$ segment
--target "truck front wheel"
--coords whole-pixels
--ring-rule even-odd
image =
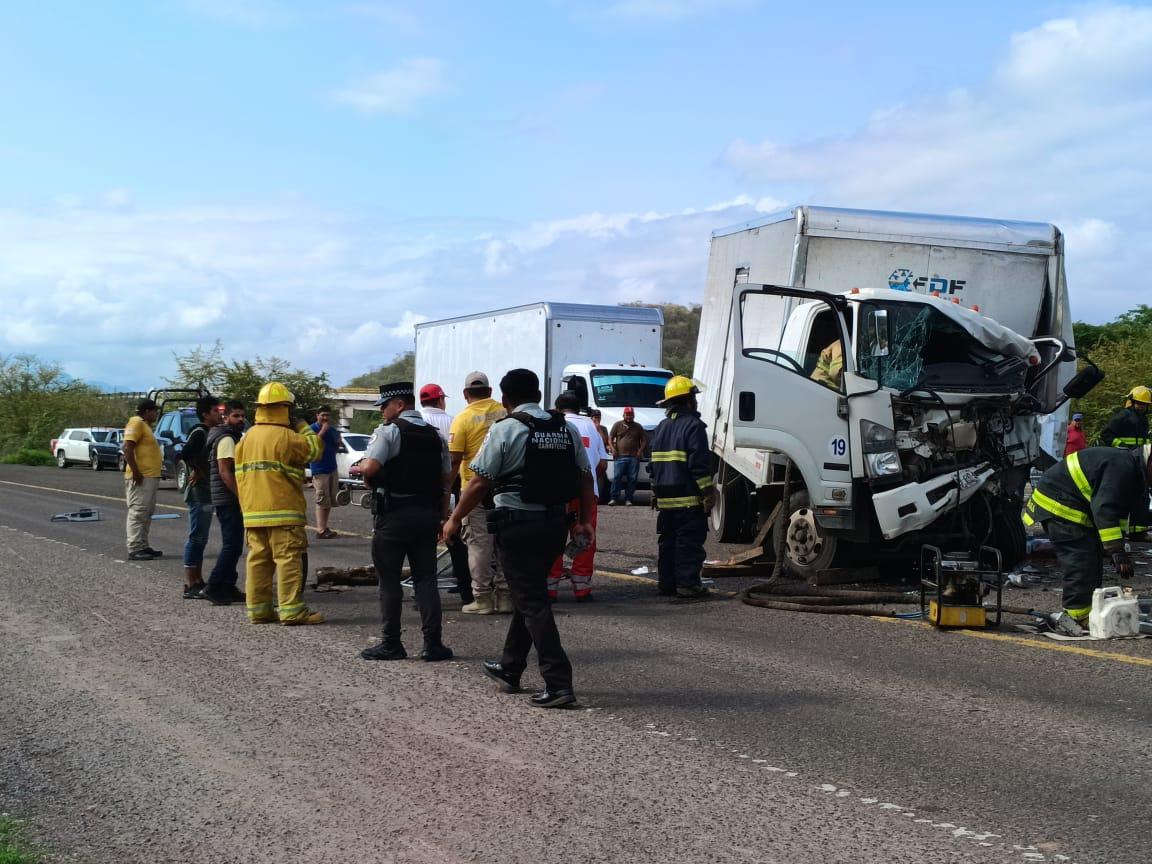
[[[838,538],[823,532],[816,520],[807,490],[797,490],[791,494],[789,500],[790,510],[785,532],[785,565],[788,572],[797,579],[814,582],[819,571],[831,568],[837,552]]]
[[[721,462],[715,476],[715,501],[709,516],[710,527],[717,540],[724,543],[750,542],[754,537],[749,529],[750,495],[749,484],[739,475]]]

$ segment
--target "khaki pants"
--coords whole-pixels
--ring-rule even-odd
[[[495,550],[495,537],[488,532],[487,515],[490,511],[482,506],[477,506],[465,517],[461,535],[467,547],[469,567],[474,595],[490,594],[496,589],[507,590],[507,582]]]
[[[308,546],[304,525],[245,529],[245,538],[249,548],[246,571],[246,601],[248,616],[251,621],[264,621],[275,620],[277,616],[274,610],[272,585],[274,573],[277,581],[277,604],[279,608],[279,620],[283,622],[304,617],[309,611],[302,598],[304,576],[302,558]]]
[[[143,551],[149,547],[149,534],[150,522],[155,509],[159,478],[146,477],[137,485],[129,476],[125,478],[125,490],[127,505],[126,530],[127,549],[129,554]]]

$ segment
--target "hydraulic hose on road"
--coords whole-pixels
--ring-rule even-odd
[[[890,591],[874,591],[830,588],[811,586],[805,583],[784,583],[770,581],[749,586],[741,594],[741,601],[749,605],[785,611],[840,615],[854,615],[878,617],[896,617],[902,613],[891,610],[880,610],[859,605],[863,603],[901,605],[920,605],[919,594]]]
[[[879,610],[855,604],[865,603],[880,604],[920,605],[919,595],[900,592],[839,589],[810,586],[806,583],[782,583],[784,567],[787,525],[790,514],[790,497],[792,465],[790,460],[785,467],[784,490],[780,511],[773,533],[775,562],[772,574],[767,581],[750,586],[741,593],[741,601],[745,604],[784,611],[842,615],[855,615],[879,617],[896,617],[902,614],[892,610]]]

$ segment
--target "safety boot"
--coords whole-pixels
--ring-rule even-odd
[[[307,611],[301,615],[291,619],[283,620],[280,623],[286,626],[296,626],[315,625],[324,623],[324,618],[321,613],[313,611]]]
[[[475,594],[473,602],[462,607],[461,612],[465,614],[486,615],[496,614],[497,610],[497,605],[496,592],[488,592],[481,594]]]
[[[514,612],[514,607],[510,590],[506,588],[497,588],[495,592],[495,612],[502,614],[510,614]]]

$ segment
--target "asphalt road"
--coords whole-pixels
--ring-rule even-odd
[[[1010,632],[939,632],[915,623],[772,612],[723,599],[685,606],[661,601],[646,578],[598,576],[595,604],[559,603],[556,614],[574,665],[582,710],[543,712],[497,692],[476,668],[499,651],[505,619],[460,615],[447,600],[444,637],[458,655],[450,663],[366,663],[356,655],[379,631],[373,589],[307,594],[330,623],[314,628],[252,627],[240,610],[179,599],[182,521],[156,521],[151,540],[167,557],[143,564],[124,562],[122,480],[114,473],[1,466],[0,486],[0,808],[28,815],[62,859],[89,862],[455,862],[974,862],[1075,861],[1084,864],[1144,864],[1152,858],[1152,640],[1065,645]],[[653,514],[643,508],[601,509],[601,566],[622,571],[653,563]],[[368,563],[368,513],[344,507],[333,522],[348,537],[312,543],[312,565]],[[82,506],[99,507],[103,522],[50,523],[50,515]],[[177,493],[162,490],[160,512],[183,513]],[[419,648],[415,611],[405,612],[409,648]]]

